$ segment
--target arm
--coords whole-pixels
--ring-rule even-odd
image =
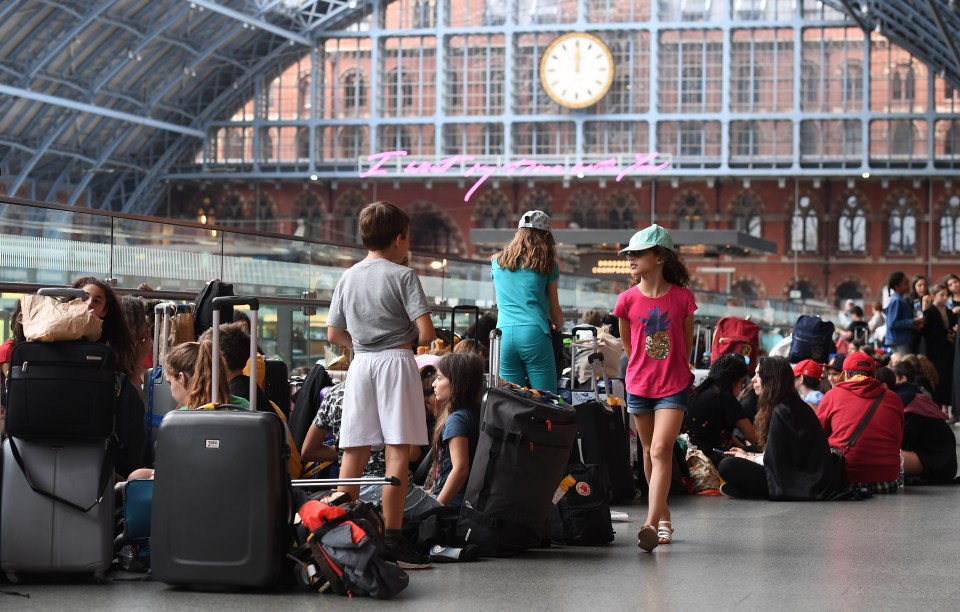
[[[736,421],[736,426],[740,431],[748,442],[755,445],[758,444],[758,437],[753,424],[746,418]]]
[[[324,440],[329,432],[327,428],[319,427],[315,424],[311,424],[301,449],[301,459],[304,461],[311,461],[324,462],[337,460],[337,452],[335,447],[324,444]]]
[[[905,302],[903,299],[893,299],[890,305],[890,312],[887,318],[887,325],[888,329],[898,330],[907,329],[912,329],[914,325],[914,321],[912,311],[908,314],[904,312]]]
[[[693,313],[684,320],[684,330],[685,346],[684,348],[687,361],[690,361],[690,352],[693,345],[694,329],[695,325]]]
[[[619,325],[621,344],[626,355],[629,361],[632,353],[630,322],[624,318],[619,318]]]
[[[563,326],[563,314],[559,303],[558,292],[558,281],[552,281],[547,286],[547,294],[549,302],[549,320],[555,329],[561,330]]]
[[[415,321],[419,334],[418,341],[418,345],[423,346],[429,345],[436,337],[436,332],[429,313],[427,313],[418,317]]]
[[[466,483],[469,475],[469,440],[467,436],[456,436],[448,440],[448,450],[451,459],[452,469],[445,482],[442,490],[437,497],[438,501],[446,505],[457,495]]]
[[[344,329],[332,326],[328,326],[328,342],[331,344],[348,348],[352,348],[353,343],[352,338],[348,331]]]

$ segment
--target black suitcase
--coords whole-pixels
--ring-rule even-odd
[[[576,444],[572,452],[570,461],[599,466],[607,472],[613,501],[627,501],[633,499],[636,492],[636,484],[630,460],[629,435],[624,406],[612,406],[600,400],[598,378],[604,372],[603,357],[595,345],[595,351],[589,356],[592,371],[591,386],[586,389],[577,389],[575,377],[571,378],[571,394],[576,412],[576,421],[578,428]],[[596,341],[596,328],[589,326],[578,326],[573,329],[574,344],[578,330],[592,332]],[[610,385],[604,374],[604,388],[608,389]]]
[[[117,383],[113,350],[106,344],[77,341],[73,342],[21,342],[16,345],[11,356],[5,427],[7,435],[23,438],[104,439],[113,434]],[[37,293],[52,295],[84,296],[82,290],[44,290]]]
[[[250,398],[251,410],[205,410],[175,411],[167,415],[160,427],[156,450],[156,467],[150,544],[152,570],[156,579],[169,584],[261,587],[276,584],[282,575],[291,539],[291,495],[286,432],[279,417],[272,412],[256,412],[256,390],[252,388]],[[255,298],[222,297],[214,299],[213,346],[218,346],[219,304],[248,304],[251,312],[251,353],[255,355],[258,303]],[[251,361],[251,387],[256,384],[256,359]],[[212,378],[215,389],[220,373],[215,365]]]
[[[523,550],[549,544],[548,512],[554,495],[564,474],[576,434],[575,411],[556,396],[514,387],[490,386],[483,399],[480,436],[457,526],[457,537],[466,544],[476,544],[482,556],[507,556]],[[499,329],[491,333],[490,369],[492,382],[499,379]]]
[[[289,420],[291,400],[290,385],[288,370],[286,363],[279,359],[269,358],[264,359],[265,371],[265,377],[264,392],[268,400],[272,401],[281,411],[285,418]]]

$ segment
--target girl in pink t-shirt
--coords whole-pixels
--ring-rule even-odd
[[[628,256],[633,286],[619,296],[613,313],[620,319],[621,340],[628,359],[626,382],[628,412],[633,415],[643,449],[644,470],[649,486],[648,516],[638,535],[638,546],[648,553],[661,544],[670,544],[674,531],[667,499],[671,479],[673,446],[682,425],[693,376],[688,364],[694,325],[693,313],[697,308],[692,294],[686,287],[690,275],[677,255],[670,233],[655,224],[635,234],[620,254]]]

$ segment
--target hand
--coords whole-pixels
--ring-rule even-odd
[[[742,449],[738,447],[734,447],[724,453],[725,456],[729,456],[743,458],[745,459],[748,458],[748,454]]]

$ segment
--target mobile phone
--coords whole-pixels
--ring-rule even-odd
[[[922,316],[922,304],[921,300],[917,299],[918,300],[914,300],[913,304],[915,317],[919,317]]]

